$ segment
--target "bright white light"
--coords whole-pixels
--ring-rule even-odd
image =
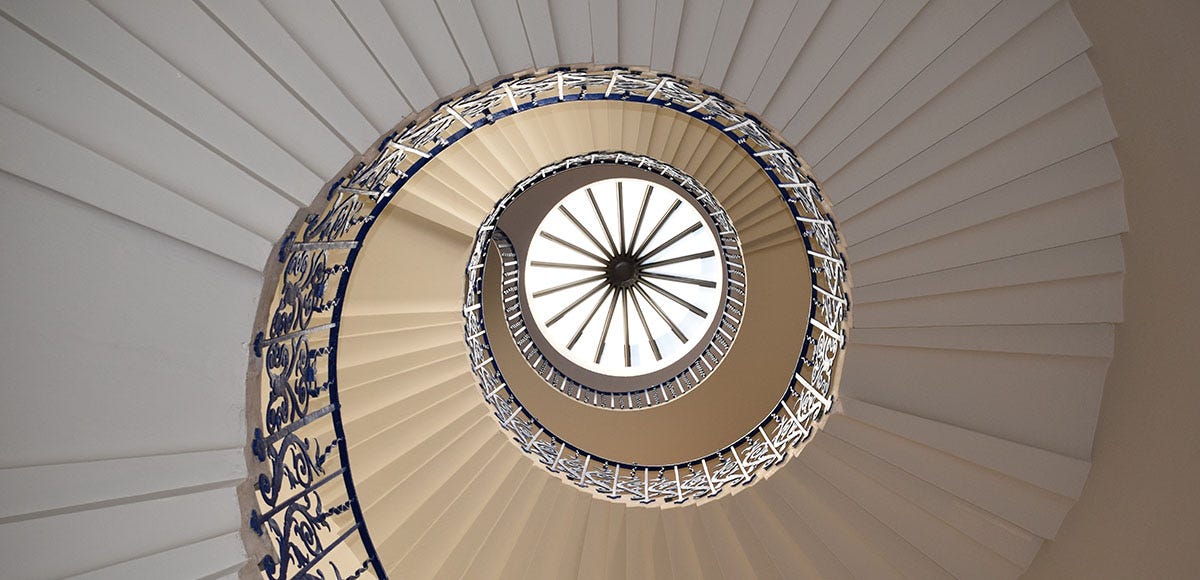
[[[690,202],[668,187],[636,178],[619,178],[596,181],[567,195],[542,221],[529,247],[523,271],[526,300],[532,320],[557,352],[586,369],[611,376],[635,376],[654,372],[675,363],[701,341],[708,341],[707,332],[722,305],[725,288],[720,244],[706,217]]]

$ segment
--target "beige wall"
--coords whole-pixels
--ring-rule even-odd
[[[1105,95],[1120,136],[1114,144],[1124,174],[1130,231],[1124,238],[1127,267],[1125,282],[1125,322],[1118,327],[1115,357],[1106,384],[1094,448],[1094,468],[1080,501],[1069,514],[1055,541],[1046,543],[1025,577],[1031,579],[1094,578],[1195,578],[1200,576],[1200,374],[1195,367],[1200,357],[1200,179],[1200,2],[1189,0],[1137,2],[1132,0],[1073,0],[1072,6],[1095,46],[1089,53],[1103,82]]]

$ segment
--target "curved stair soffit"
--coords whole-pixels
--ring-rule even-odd
[[[787,469],[743,493],[694,508],[660,511],[591,500],[517,459],[474,408],[469,380],[446,364],[457,348],[454,309],[379,310],[368,327],[415,347],[395,357],[422,364],[409,378],[427,386],[405,395],[403,426],[428,421],[444,427],[403,455],[412,464],[448,448],[486,467],[462,487],[442,488],[412,480],[395,490],[413,500],[397,531],[413,548],[399,564],[418,575],[473,576],[487,569],[515,577],[584,569],[605,577],[650,570],[658,577],[876,577],[1017,576],[1059,527],[1086,479],[1098,403],[1121,307],[1123,192],[1110,140],[1115,139],[1082,31],[1064,2],[834,2],[685,12],[680,2],[609,6],[560,11],[526,1],[509,11],[492,4],[440,3],[439,10],[397,18],[393,3],[340,2],[309,11],[288,11],[278,2],[127,5],[106,2],[69,13],[20,2],[4,5],[1,58],[23,81],[5,83],[0,118],[9,133],[24,135],[22,150],[0,150],[11,215],[43,215],[105,233],[57,262],[96,282],[147,268],[173,272],[181,287],[161,309],[113,307],[122,345],[178,356],[213,351],[212,368],[238,368],[244,354],[210,347],[245,340],[259,272],[273,261],[271,244],[324,180],[413,108],[500,72],[592,61],[649,65],[712,85],[756,110],[810,161],[839,218],[856,278],[855,331],[850,335],[841,401],[823,431]],[[98,436],[80,423],[5,452],[5,489],[19,489],[2,526],[4,554],[39,552],[23,538],[56,537],[56,545],[109,545],[105,553],[75,549],[50,558],[5,557],[19,576],[61,576],[94,570],[127,578],[167,561],[194,566],[197,575],[227,573],[241,564],[242,514],[208,507],[232,504],[238,443],[204,429],[237,432],[239,395],[213,386],[237,384],[239,372],[218,377],[198,372],[197,388],[214,393],[213,405],[170,403],[156,441],[118,430]],[[165,332],[149,311],[211,311],[214,303],[188,294],[205,280],[220,297],[221,313],[186,333]],[[73,302],[23,285],[9,292],[36,313]],[[105,521],[156,521],[166,516],[176,524],[171,534],[116,533]],[[116,380],[133,400],[160,401],[161,380]],[[83,392],[61,397],[61,411],[101,408]],[[112,290],[143,305],[157,304],[157,290]],[[64,334],[64,349],[97,354],[96,344]],[[66,365],[46,364],[54,383],[74,386]],[[17,432],[41,432],[29,413],[7,422]],[[128,264],[118,248],[156,247]],[[13,224],[5,228],[37,240],[52,234]],[[65,172],[44,160],[61,159],[77,171]],[[94,486],[133,472],[151,475]]]

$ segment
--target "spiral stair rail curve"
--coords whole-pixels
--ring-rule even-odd
[[[263,425],[255,428],[252,450],[265,467],[257,482],[260,506],[250,513],[250,527],[258,534],[268,533],[278,556],[265,555],[261,565],[268,578],[305,577],[318,571],[356,579],[370,568],[380,577],[386,576],[370,539],[362,509],[358,504],[340,416],[336,375],[340,310],[355,261],[373,222],[391,198],[426,163],[474,129],[528,109],[573,101],[634,99],[684,112],[717,128],[744,149],[770,175],[803,235],[815,293],[809,313],[811,324],[794,373],[774,410],[731,446],[684,465],[633,465],[594,456],[554,436],[523,408],[506,383],[488,341],[482,315],[484,262],[499,212],[536,179],[573,164],[544,169],[516,187],[481,224],[466,269],[465,332],[472,368],[500,426],[512,433],[515,441],[547,468],[611,498],[646,503],[661,500],[682,503],[690,499],[715,496],[726,487],[752,483],[760,471],[785,461],[790,448],[810,438],[818,420],[831,409],[850,308],[843,249],[817,187],[795,155],[765,128],[711,91],[694,89],[672,76],[612,67],[604,70],[556,70],[542,75],[522,75],[438,107],[430,117],[385,137],[375,156],[358,165],[329,189],[328,206],[285,237],[277,256],[284,266],[268,328],[254,338],[254,353],[264,359]],[[303,428],[314,429],[324,420],[332,424],[333,439],[322,441],[297,434]],[[360,562],[336,552],[352,536],[367,556]],[[341,484],[346,501],[328,506],[321,496]],[[331,517],[349,511],[355,522],[344,530],[330,526]],[[637,158],[614,155],[615,162],[636,163]],[[318,367],[324,367],[325,381],[318,381]]]
[[[1095,510],[1096,496],[1084,494],[1116,324],[1122,322],[1126,219],[1122,169],[1133,147],[1121,147],[1100,82],[1110,78],[1066,0],[734,0],[432,2],[423,11],[396,0],[319,0],[303,11],[283,0],[166,2],[0,2],[0,190],[4,272],[5,326],[14,329],[0,359],[10,378],[0,430],[0,560],[13,578],[450,578],[1017,578],[1042,556],[1074,506]],[[476,235],[497,201],[540,168],[589,152],[645,154],[686,172],[720,198],[740,236],[751,285],[774,265],[799,265],[793,296],[808,310],[839,261],[853,271],[853,332],[846,333],[836,399],[801,371],[827,405],[798,381],[775,386],[789,405],[758,410],[741,434],[776,461],[754,481],[708,497],[730,464],[741,481],[746,453],[632,461],[567,432],[536,405],[561,403],[629,418],[645,411],[629,393],[603,406],[578,404],[545,383],[546,401],[534,401],[515,380],[487,399],[472,368],[488,358],[464,342],[463,284]],[[724,95],[736,114],[777,130],[778,155],[731,126],[723,110],[707,120],[678,107],[662,91],[684,78]],[[803,204],[818,193],[763,168],[793,150],[810,163],[797,173],[820,181],[818,211],[837,216],[837,252],[824,252]],[[707,394],[702,386],[647,410],[668,414]],[[488,319],[489,347],[498,354],[513,338]],[[638,97],[603,98],[618,63],[621,88]],[[827,313],[819,307],[785,330],[800,332]],[[787,449],[782,429],[799,425],[801,443]],[[554,446],[554,474],[533,453]],[[359,283],[367,274],[391,276],[375,288]],[[793,370],[803,357],[770,357]],[[638,444],[627,432],[612,432],[614,442]]]

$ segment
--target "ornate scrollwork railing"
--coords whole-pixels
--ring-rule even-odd
[[[582,100],[622,100],[643,102],[683,112],[719,129],[756,160],[778,186],[806,243],[813,287],[809,332],[793,378],[773,411],[741,439],[721,451],[689,463],[669,466],[634,466],[596,457],[553,436],[527,413],[505,383],[488,344],[482,316],[481,288],[488,236],[479,236],[466,268],[467,290],[463,311],[469,356],[484,396],[503,428],[511,432],[522,448],[550,469],[598,493],[635,502],[683,501],[717,494],[724,488],[750,482],[759,471],[783,461],[791,447],[811,436],[814,422],[829,411],[849,308],[844,257],[837,233],[816,187],[797,156],[763,125],[721,97],[668,75],[623,69],[593,70],[557,70],[510,79],[435,107],[432,114],[385,137],[378,148],[331,186],[324,206],[285,238],[278,252],[282,268],[264,330],[254,340],[254,353],[262,359],[260,410],[251,446],[262,468],[253,475],[256,499],[249,515],[249,528],[269,539],[272,551],[259,561],[266,577],[341,580],[387,576],[374,548],[355,490],[341,419],[337,385],[338,328],[345,289],[359,251],[373,221],[396,192],[433,157],[475,129],[531,108]],[[481,233],[495,226],[485,221]]]
[[[361,578],[373,567],[379,569],[372,550],[362,559],[349,561],[335,551],[353,536],[370,546],[354,494],[338,411],[335,358],[339,312],[350,262],[359,245],[358,238],[372,218],[367,211],[381,195],[335,187],[329,194],[325,211],[307,217],[304,227],[287,235],[278,253],[283,268],[266,330],[254,337],[254,353],[262,358],[265,387],[261,403],[262,421],[253,428],[252,452],[264,466],[255,483],[259,505],[250,511],[250,528],[260,535],[268,536],[275,553],[264,556],[259,564],[268,579],[313,578],[348,580]],[[331,504],[326,497],[346,498]]]

